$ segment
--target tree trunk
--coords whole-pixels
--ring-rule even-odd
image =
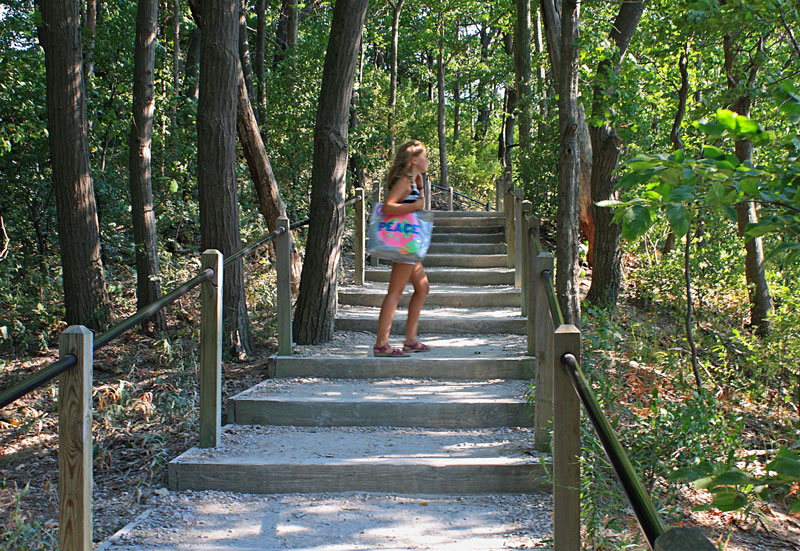
[[[93,51],[95,44],[97,16],[97,0],[86,0],[86,6],[84,14],[84,32],[87,42],[84,54],[83,65],[84,81],[87,85],[89,81],[94,75]]]
[[[201,9],[202,39],[200,62],[200,89],[197,119],[198,141],[198,176],[201,240],[203,249],[218,249],[227,257],[241,248],[239,229],[238,194],[236,175],[236,140],[237,90],[240,80],[238,53],[239,15],[239,0],[203,0]],[[237,356],[250,355],[253,349],[245,300],[243,270],[241,260],[226,267],[223,292],[225,327],[224,338],[226,346]]]
[[[298,300],[294,318],[293,331],[296,342],[300,344],[314,344],[330,340],[333,336],[337,299],[339,257],[345,222],[344,194],[348,154],[347,119],[360,41],[368,0],[336,0],[333,12],[330,34],[323,71],[320,98],[315,126],[310,215],[311,220]]]
[[[478,82],[477,98],[479,103],[475,132],[473,138],[474,141],[483,141],[488,133],[491,111],[489,102],[484,98],[486,85],[484,77],[482,75]],[[480,33],[480,37],[481,47],[480,51],[481,61],[485,62],[489,55],[489,49],[495,33],[494,29],[481,28]]]
[[[556,262],[557,268],[556,289],[565,323],[580,326],[580,300],[578,282],[578,193],[580,164],[578,134],[579,130],[578,93],[578,69],[579,3],[575,0],[564,0],[562,5],[560,58],[562,62],[560,79],[559,108],[560,147],[559,156],[559,186],[557,216],[557,239]]]
[[[396,100],[397,86],[398,66],[399,24],[401,12],[404,0],[397,0],[394,4],[390,3],[393,8],[393,16],[391,34],[390,57],[390,84],[389,95],[388,133],[390,140],[390,145],[388,153],[390,160],[394,154],[396,147],[396,139],[394,127],[394,122],[396,115]]]
[[[199,90],[198,69],[200,57],[201,39],[201,34],[199,28],[193,28],[189,34],[189,39],[187,51],[185,68],[186,96],[189,99],[197,99]]]
[[[249,102],[252,103],[256,99],[253,81],[253,72],[250,53],[246,18],[247,0],[241,0],[239,15],[239,57],[244,81],[248,94]]]
[[[531,140],[531,79],[531,33],[530,0],[515,0],[516,8],[516,18],[514,32],[514,66],[517,101],[516,109],[519,131],[519,143],[520,149],[518,154],[520,179],[523,186],[533,181],[534,175],[530,173],[527,160],[530,156]]]
[[[109,320],[109,303],[105,288],[98,221],[88,151],[85,87],[83,81],[79,2],[75,0],[64,1],[42,0],[40,4],[42,19],[40,38],[45,51],[46,77],[46,97],[53,186],[56,197],[66,316],[68,325],[82,324],[95,329],[103,328]]]
[[[752,238],[745,237],[745,271],[751,310],[751,325],[755,327],[758,335],[765,336],[771,331],[771,322],[769,318],[773,308],[765,273],[762,237]],[[746,75],[745,92],[734,101],[731,110],[741,115],[749,117],[752,100],[749,92],[753,87],[760,68],[761,59],[766,57],[764,50],[765,37],[761,37],[757,47],[760,56],[752,56],[748,64],[739,70]],[[736,90],[740,84],[741,76],[737,74],[735,44],[735,37],[728,33],[724,38],[724,66],[729,90]],[[750,200],[737,205],[738,231],[744,238],[744,230],[748,224],[757,222],[758,218],[755,204]],[[752,161],[752,143],[747,140],[738,140],[735,145],[736,155],[740,162]]]
[[[443,35],[444,31],[443,24],[440,19],[439,26],[439,39],[437,57],[437,130],[439,151],[440,171],[440,180],[439,185],[443,188],[447,188],[449,185],[447,158],[446,121],[445,85],[444,80],[445,76]]]
[[[265,0],[256,0],[257,23],[255,64],[256,66],[255,71],[257,83],[257,108],[259,115],[258,119],[264,123],[266,116],[265,70],[266,21],[265,6]]]
[[[608,77],[619,73],[620,65],[644,9],[643,2],[623,2],[609,35],[619,50],[619,62],[613,66],[611,59],[600,61],[593,93],[593,118],[601,123],[590,127],[592,158],[591,185],[591,212],[595,230],[594,241],[592,281],[587,300],[597,304],[616,305],[621,281],[621,225],[612,221],[614,213],[611,208],[595,206],[598,201],[618,199],[616,169],[623,144],[607,117],[609,110],[607,98],[614,93],[613,87],[607,85]]]
[[[457,72],[453,84],[453,140],[454,144],[457,144],[460,134],[461,97],[460,76],[460,72]]]
[[[154,82],[156,40],[158,28],[158,0],[138,0],[134,62],[133,113],[129,143],[129,167],[132,216],[136,254],[137,284],[137,308],[141,309],[159,299],[161,295],[160,274],[156,227],[151,180],[151,154],[153,115],[155,106]],[[163,309],[141,324],[147,333],[166,330],[166,319]]]

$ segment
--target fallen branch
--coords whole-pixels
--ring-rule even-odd
[[[7,234],[4,224],[3,216],[0,214],[0,230],[2,233],[2,237],[3,241],[2,246],[2,250],[0,250],[0,261],[4,260],[8,254],[8,244],[10,240]]]

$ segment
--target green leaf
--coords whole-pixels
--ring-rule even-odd
[[[714,484],[728,486],[746,484],[753,481],[753,476],[745,471],[739,470],[731,470],[718,475],[715,479]]]
[[[666,214],[671,227],[677,238],[682,237],[687,234],[689,227],[690,214],[686,207],[680,204],[673,204],[671,203],[666,205]]]
[[[627,204],[617,200],[605,200],[594,203],[599,207],[604,208],[612,208]]]
[[[719,109],[716,114],[717,121],[725,128],[730,131],[734,131],[737,125],[736,122],[737,114],[729,110],[723,109]]]
[[[754,178],[743,178],[738,184],[738,189],[743,192],[753,196],[757,195],[759,191],[759,181]]]
[[[169,186],[170,193],[176,193],[178,190],[178,185],[177,181],[173,179],[170,183],[170,188]]]
[[[723,151],[716,147],[708,145],[703,145],[703,154],[705,158],[710,159],[720,159],[725,157],[725,153]]]
[[[781,447],[780,451],[771,462],[766,465],[767,471],[775,472],[782,478],[800,481],[800,456],[791,452],[786,447]]]
[[[677,149],[672,155],[672,159],[678,163],[682,163],[685,159],[685,154],[683,150]]]
[[[736,131],[740,133],[747,134],[757,134],[760,128],[758,123],[747,117],[743,116],[736,117]]]
[[[712,490],[713,498],[712,504],[722,511],[733,511],[739,509],[747,504],[747,498],[740,492],[731,488],[720,488],[718,489]]]
[[[695,187],[692,185],[681,185],[674,189],[670,195],[669,199],[674,202],[688,203],[694,200],[695,196]]]
[[[651,226],[653,222],[652,215],[650,209],[641,205],[635,205],[625,210],[623,216],[622,233],[624,238],[630,242],[642,236]]]

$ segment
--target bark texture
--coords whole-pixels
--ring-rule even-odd
[[[437,131],[439,151],[440,171],[440,180],[439,185],[444,188],[449,187],[447,152],[447,148],[445,84],[445,67],[443,37],[444,30],[442,22],[440,21],[440,28],[437,58]]]
[[[46,77],[46,97],[53,186],[55,192],[58,218],[58,229],[61,252],[66,320],[69,325],[82,324],[94,329],[101,329],[107,324],[109,317],[109,304],[104,281],[98,220],[89,159],[85,89],[83,77],[79,2],[75,0],[42,0],[40,4],[42,19],[40,38],[45,51]]]
[[[266,23],[265,0],[256,0],[257,23],[255,65],[255,70],[257,85],[257,107],[260,121],[264,121],[266,114],[265,75],[265,56],[266,34]]]
[[[137,308],[141,309],[157,300],[161,295],[161,286],[156,227],[151,180],[151,139],[155,104],[154,91],[154,80],[156,39],[158,27],[158,0],[138,0],[134,63],[133,110],[129,142],[129,179],[136,257],[137,281]],[[147,332],[166,331],[166,320],[163,308],[142,324]]]
[[[617,134],[609,117],[610,106],[607,99],[614,94],[614,89],[606,83],[613,74],[619,74],[621,61],[626,52],[644,9],[643,2],[623,2],[610,34],[618,49],[618,62],[608,59],[600,62],[593,94],[593,118],[603,123],[589,128],[592,152],[591,191],[591,211],[595,232],[594,236],[592,280],[587,299],[596,304],[616,305],[622,278],[621,269],[621,225],[612,221],[614,212],[609,208],[595,205],[600,201],[620,198],[615,188],[617,180],[616,171],[623,142]]]
[[[330,340],[333,336],[337,299],[337,279],[342,237],[345,225],[344,193],[348,156],[348,115],[354,78],[354,73],[368,0],[337,0],[335,4],[323,72],[319,103],[315,127],[310,216],[311,220],[298,300],[294,318],[293,331],[296,342],[300,344],[314,344]]]
[[[517,92],[517,115],[519,131],[520,157],[526,159],[530,152],[531,140],[531,74],[531,29],[530,0],[515,0],[516,8],[516,18],[514,36],[514,57],[515,85]],[[522,170],[521,174],[524,184],[532,180],[532,175],[525,174],[526,163],[521,162],[520,166]]]
[[[561,34],[561,44],[560,51],[562,66],[560,78],[559,111],[560,145],[559,156],[559,187],[557,212],[556,289],[565,323],[580,327],[580,301],[578,283],[578,193],[580,164],[579,151],[579,114],[577,102],[578,94],[578,47],[579,3],[574,0],[566,0],[562,3]]]
[[[200,66],[200,88],[197,119],[198,137],[198,179],[202,249],[218,249],[227,257],[241,248],[239,229],[238,194],[236,175],[236,140],[237,90],[240,80],[238,52],[239,20],[239,0],[203,0],[200,11],[202,27]],[[245,299],[242,262],[238,261],[225,268],[223,297],[225,323],[224,344],[237,356],[250,355],[253,349]]]

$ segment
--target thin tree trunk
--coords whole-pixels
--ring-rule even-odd
[[[314,148],[312,174],[312,194],[310,210],[311,225],[308,236],[305,260],[301,279],[300,292],[295,311],[293,330],[296,342],[300,344],[313,344],[330,340],[333,336],[338,284],[338,267],[345,221],[344,194],[348,155],[347,119],[354,78],[354,73],[368,0],[336,0],[334,8],[324,67],[314,135]]]
[[[447,155],[445,85],[444,80],[445,76],[444,51],[443,37],[444,29],[443,23],[440,18],[439,25],[439,36],[437,58],[437,128],[439,152],[440,170],[440,181],[439,185],[445,189],[449,186]]]
[[[624,143],[606,117],[609,110],[607,99],[615,90],[607,84],[609,77],[619,73],[622,60],[644,10],[643,2],[623,2],[609,35],[619,50],[619,62],[613,66],[610,58],[600,62],[593,92],[593,118],[603,123],[589,127],[592,153],[591,190],[591,213],[595,228],[592,280],[587,299],[596,304],[616,305],[622,278],[621,269],[621,225],[613,221],[613,212],[611,208],[595,206],[597,202],[620,198],[616,186],[617,178],[616,173],[620,153]]]
[[[170,111],[170,120],[172,135],[173,151],[174,159],[177,161],[179,144],[177,138],[178,133],[177,122],[177,101],[181,84],[180,82],[181,66],[180,29],[181,15],[180,0],[173,0],[173,16],[172,20],[173,42],[172,56],[173,98],[172,105]]]
[[[519,130],[519,141],[520,151],[518,157],[520,161],[520,177],[523,185],[533,181],[534,175],[528,173],[529,166],[526,160],[530,157],[531,139],[531,78],[531,31],[530,0],[515,0],[516,8],[516,18],[514,30],[514,60],[515,86],[517,93],[517,104],[516,108]]]
[[[129,179],[136,257],[137,281],[137,308],[141,309],[159,299],[161,295],[160,272],[156,227],[151,180],[151,155],[153,116],[155,106],[154,82],[156,40],[158,28],[158,0],[138,0],[134,62],[133,113],[129,144]],[[142,327],[149,333],[166,330],[166,320],[163,308],[142,323]]]
[[[697,350],[693,337],[693,323],[692,319],[693,315],[693,301],[691,289],[690,263],[691,241],[691,232],[687,230],[684,257],[684,275],[687,305],[685,321],[685,328],[687,340],[690,347],[692,367],[694,375],[696,380],[698,391],[701,391],[703,387],[701,375],[699,369]]]
[[[241,0],[239,16],[239,57],[244,80],[250,103],[254,103],[256,96],[253,81],[253,72],[250,53],[246,18],[247,12],[247,0]]]
[[[185,71],[186,95],[187,99],[198,99],[199,87],[198,70],[200,57],[201,41],[201,34],[199,28],[195,27],[189,32],[189,39],[186,57]]]
[[[94,69],[93,54],[96,36],[97,10],[97,0],[86,0],[85,16],[84,23],[84,35],[86,38],[86,46],[84,50],[83,70],[84,74],[84,81],[87,85],[94,74]]]
[[[236,144],[237,90],[240,80],[238,53],[239,15],[239,0],[203,0],[201,9],[202,39],[200,62],[200,90],[197,119],[198,139],[198,178],[201,238],[203,249],[218,249],[227,257],[242,248],[239,230],[238,193],[236,174]],[[242,260],[226,266],[223,292],[225,327],[224,337],[226,345],[235,356],[251,355],[253,348],[245,299]]]
[[[257,24],[255,66],[255,72],[257,83],[257,101],[256,103],[260,121],[264,122],[266,117],[265,70],[266,21],[265,4],[265,0],[256,0]]]
[[[460,134],[461,101],[460,72],[457,72],[453,84],[453,140],[454,144],[457,144]]]
[[[479,103],[475,132],[473,136],[473,141],[481,141],[485,140],[488,132],[491,113],[490,106],[488,100],[484,97],[486,86],[485,80],[482,75],[478,82],[477,98]],[[480,54],[482,62],[486,61],[489,55],[489,51],[490,45],[495,33],[494,29],[481,28],[480,33],[480,39],[481,45]]]
[[[393,156],[396,148],[396,139],[394,126],[394,122],[396,115],[396,101],[397,87],[398,65],[399,26],[401,11],[405,0],[396,0],[396,3],[389,2],[393,9],[393,16],[391,33],[390,56],[390,79],[389,100],[388,105],[389,109],[387,130],[390,140],[390,145],[388,153],[390,158]]]
[[[578,194],[580,161],[578,133],[579,129],[578,94],[578,68],[579,4],[577,0],[564,0],[562,4],[560,57],[562,62],[560,85],[559,105],[560,150],[559,155],[559,189],[557,214],[556,289],[565,323],[580,326],[580,301],[578,281]]]
[[[69,325],[82,324],[98,330],[104,327],[109,319],[109,304],[106,292],[101,257],[101,244],[88,150],[85,85],[83,80],[81,34],[79,13],[80,5],[77,0],[42,0],[40,4],[42,19],[40,38],[45,51],[46,79],[46,98],[53,187],[55,191],[62,267],[66,320]]]
[[[750,303],[751,324],[759,335],[766,336],[771,330],[770,314],[773,308],[765,273],[762,237],[748,238],[743,234],[747,224],[756,223],[758,219],[755,204],[750,200],[737,205],[738,230],[740,235],[745,238],[745,271]],[[739,87],[740,78],[736,73],[736,54],[734,46],[735,38],[729,34],[724,37],[724,65],[729,89],[733,90]],[[754,56],[744,69],[747,79],[745,90],[752,90],[760,67],[759,56]],[[752,99],[748,91],[735,100],[731,107],[734,112],[749,117]],[[740,162],[752,161],[752,143],[747,140],[738,140],[735,145],[736,155]],[[764,49],[765,38],[762,37],[758,45],[758,52],[765,58]]]

